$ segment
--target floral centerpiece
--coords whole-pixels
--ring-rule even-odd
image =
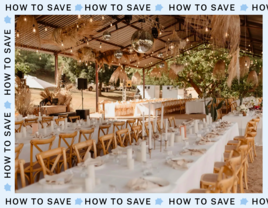
[[[244,104],[240,105],[238,108],[237,106],[237,110],[241,112],[242,114],[243,112],[243,116],[246,116],[248,111],[248,107],[245,105]]]

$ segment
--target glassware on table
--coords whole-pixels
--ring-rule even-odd
[[[153,175],[152,170],[152,163],[146,162],[142,162],[142,172],[143,176],[149,176]]]
[[[108,193],[116,193],[117,191],[117,189],[115,185],[109,184],[108,187]]]

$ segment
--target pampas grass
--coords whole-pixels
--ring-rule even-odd
[[[228,73],[227,86],[230,88],[232,84],[233,79],[237,77],[238,78],[238,82],[239,82],[240,76],[239,71],[240,73],[239,64],[239,53],[240,49],[239,48],[236,50],[237,51],[233,53],[232,58],[228,67]]]
[[[26,116],[28,114],[32,114],[34,110],[34,107],[31,101],[31,91],[25,85],[23,86],[19,77],[16,77],[15,80],[16,84],[15,91],[15,107],[16,111],[22,115],[22,116]]]
[[[133,74],[131,81],[132,79],[132,84],[139,85],[141,82],[141,77],[139,73],[140,72],[135,72],[134,75]]]
[[[225,76],[225,62],[222,60],[218,60],[215,65],[213,70],[213,74],[214,78],[218,79],[219,80],[223,79]]]
[[[72,111],[71,100],[72,102],[72,96],[70,90],[73,86],[72,84],[68,84],[70,85],[66,85],[65,88],[60,88],[58,87],[54,92],[54,97],[57,98],[58,98],[58,105],[65,105],[66,107],[66,111],[68,112]]]
[[[253,71],[250,71],[247,78],[247,82],[253,84],[254,86],[258,85],[258,76],[256,72],[257,71],[251,70]]]
[[[242,78],[248,74],[251,62],[250,64],[250,58],[248,56],[244,56],[239,58],[240,74],[241,79]]]
[[[39,47],[41,46],[38,24],[36,20],[34,15],[20,15],[17,20],[16,25],[16,32],[19,32],[19,37],[16,36],[16,42],[18,45],[22,44],[20,45],[26,44],[26,42],[30,37],[31,41],[31,44],[36,46]],[[34,26],[36,31],[34,33],[33,30]]]
[[[44,91],[40,92],[41,100],[46,99],[51,103],[52,103],[52,100],[54,96],[55,95],[51,92],[50,91],[48,88],[45,88]]]

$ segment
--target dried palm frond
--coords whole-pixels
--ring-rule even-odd
[[[240,74],[241,79],[242,78],[248,74],[251,62],[250,64],[250,58],[246,56],[241,57],[239,58]]]
[[[40,92],[41,100],[47,99],[51,104],[52,102],[53,97],[54,99],[54,94],[51,92],[50,91],[48,88],[45,88],[44,91]]]
[[[16,43],[21,45],[26,43],[28,38],[28,34],[31,34],[31,44],[40,47],[41,43],[40,40],[40,36],[39,31],[38,24],[36,20],[34,15],[20,15],[17,20],[16,25],[16,32],[19,33],[19,37],[16,37]],[[35,33],[34,31],[35,29]]]
[[[27,87],[22,85],[19,77],[16,77],[15,82],[16,80],[15,95],[15,107],[16,111],[22,115],[22,116],[26,116],[28,114],[32,114],[33,110],[34,112],[34,107],[31,100],[31,91]]]
[[[251,70],[253,71],[250,71],[247,78],[247,82],[253,84],[254,86],[258,85],[258,76],[256,72],[257,71]]]
[[[134,75],[133,74],[131,81],[132,79],[132,84],[139,85],[141,82],[141,77],[139,73],[140,72],[135,72]]]
[[[95,59],[95,54],[94,50],[88,47],[84,47],[82,48],[81,48],[77,50],[74,52],[74,56],[76,59],[76,60],[84,62],[94,61]]]
[[[240,49],[239,48],[236,50],[237,51],[233,53],[232,58],[228,67],[228,72],[229,76],[228,74],[227,84],[229,88],[231,87],[233,79],[237,77],[239,82],[239,79],[240,75],[238,73],[240,72],[239,65],[239,53]]]
[[[225,76],[225,62],[222,60],[218,60],[215,65],[213,71],[213,75],[216,79],[220,80],[224,78]]]
[[[176,63],[172,63],[170,66],[170,67],[175,73],[176,74],[177,74],[182,71],[183,71],[184,67],[184,65]]]
[[[126,80],[124,81],[128,80],[128,78],[127,74],[126,74],[124,69],[122,67],[118,67],[113,73],[111,76],[110,81],[111,82],[117,83],[116,82],[119,80],[117,79],[122,80]]]

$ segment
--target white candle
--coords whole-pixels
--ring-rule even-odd
[[[157,118],[155,118],[154,121],[154,132],[156,132],[157,128]]]
[[[168,126],[168,119],[166,119],[166,124],[165,127],[166,125],[165,133],[166,131],[165,136],[165,140],[167,140]]]
[[[142,136],[144,136],[145,130],[145,125],[144,112],[142,114],[142,122],[143,120],[142,129]]]
[[[86,192],[92,192],[94,188],[95,184],[95,178],[91,177],[87,177],[85,180],[85,188]]]
[[[204,117],[203,119],[203,123],[206,123],[206,119]]]
[[[175,133],[172,133],[171,135],[170,142],[170,146],[173,147],[174,145]]]
[[[163,120],[164,110],[164,106],[162,104],[161,111],[161,129],[163,129]]]
[[[138,148],[136,155],[136,160],[140,162],[142,162],[141,154],[141,150],[139,149]]]
[[[146,141],[142,141],[141,144],[141,158],[143,162],[146,162]]]
[[[150,119],[149,122],[149,145],[148,143],[150,150],[152,147],[152,127]]]
[[[41,117],[41,112],[39,112],[39,117]]]
[[[87,173],[89,177],[93,179],[94,183],[93,185],[95,186],[95,168],[94,164],[89,164],[91,165],[88,165],[87,169]]]
[[[185,139],[185,135],[184,128],[181,128],[181,137],[183,141]]]
[[[64,124],[66,129],[67,129],[67,118],[65,118],[65,120]]]
[[[128,169],[133,170],[134,168],[134,159],[130,159],[127,161],[128,167]]]
[[[132,148],[127,148],[127,160],[133,159],[132,158]]]
[[[194,123],[194,133],[197,133],[198,131],[198,120],[195,120]]]

